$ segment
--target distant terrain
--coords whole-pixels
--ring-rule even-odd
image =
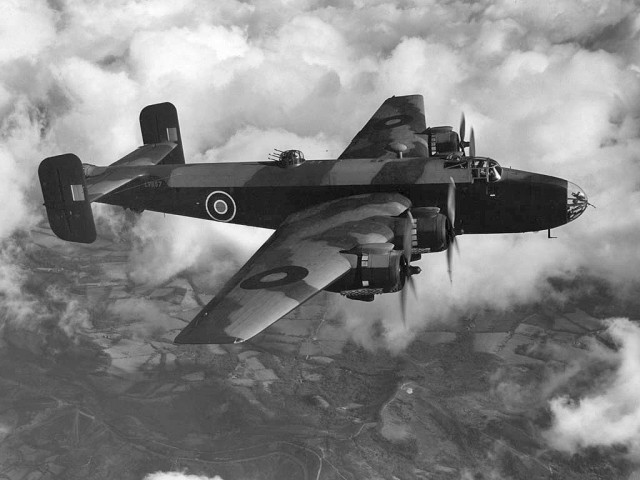
[[[21,265],[29,274],[26,291],[30,299],[41,299],[23,319],[4,318],[0,367],[0,479],[140,479],[154,471],[177,471],[233,479],[628,479],[633,470],[622,449],[595,449],[572,455],[549,449],[542,434],[552,423],[543,395],[547,379],[584,354],[587,342],[599,342],[606,348],[615,348],[603,333],[604,325],[597,317],[609,307],[599,304],[597,295],[563,305],[531,305],[507,312],[479,311],[423,333],[399,356],[383,351],[370,352],[350,341],[342,326],[324,314],[331,294],[321,294],[250,342],[238,345],[175,346],[171,340],[211,297],[190,276],[180,276],[158,287],[136,286],[127,276],[129,245],[103,238],[90,246],[63,244],[44,226],[33,231]]]

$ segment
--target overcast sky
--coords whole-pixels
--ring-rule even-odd
[[[4,240],[0,266],[0,288],[7,297],[19,287],[20,272],[7,241],[16,231],[29,229],[44,216],[36,171],[42,158],[72,151],[85,162],[106,166],[141,144],[137,113],[147,104],[171,100],[178,108],[187,162],[263,160],[273,148],[298,148],[309,158],[335,158],[383,101],[391,95],[423,94],[428,125],[457,125],[462,110],[475,129],[478,154],[492,157],[507,166],[563,177],[583,186],[595,208],[573,223],[554,231],[559,240],[546,240],[546,233],[504,236],[460,237],[462,255],[456,259],[454,287],[449,286],[444,254],[428,256],[420,263],[424,273],[417,278],[421,301],[411,303],[407,329],[397,322],[397,299],[388,298],[369,306],[339,303],[335,315],[345,319],[355,338],[366,344],[372,341],[369,327],[374,316],[386,324],[385,346],[400,350],[424,324],[447,317],[452,308],[506,307],[551,295],[546,278],[590,273],[613,283],[623,296],[635,290],[640,262],[640,18],[637,1],[540,1],[327,1],[269,2],[159,0],[139,1],[8,0],[0,19],[0,238]],[[162,281],[186,268],[196,271],[213,290],[248,257],[270,233],[208,222],[144,213],[135,229],[141,241],[131,258],[132,278],[139,282]],[[96,212],[117,224],[120,215],[104,207]]]

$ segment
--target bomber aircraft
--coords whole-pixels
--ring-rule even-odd
[[[107,167],[84,164],[73,153],[50,157],[40,162],[39,173],[47,215],[53,232],[64,241],[92,243],[97,237],[90,203],[97,202],[121,206],[139,212],[146,210],[273,229],[274,233],[175,339],[175,343],[189,344],[242,342],[251,338],[322,290],[337,292],[353,300],[372,301],[375,295],[401,291],[405,305],[406,285],[421,268],[412,265],[422,254],[447,251],[450,274],[455,235],[526,232],[552,229],[578,218],[588,206],[587,196],[577,185],[560,178],[508,168],[488,157],[476,156],[473,130],[466,142],[464,115],[458,132],[447,126],[427,128],[421,94],[388,98],[336,160],[307,160],[299,150],[276,151],[268,161],[186,164],[176,109],[171,103],[152,104],[141,111],[140,122],[144,145]]]

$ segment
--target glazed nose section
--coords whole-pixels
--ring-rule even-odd
[[[567,182],[567,222],[571,222],[580,216],[586,209],[588,205],[588,199],[583,189],[571,182]]]

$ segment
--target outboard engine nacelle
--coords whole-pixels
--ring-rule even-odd
[[[408,266],[402,251],[394,249],[394,245],[390,243],[381,243],[379,244],[364,244],[342,254],[351,262],[352,268],[346,275],[329,286],[326,290],[340,293],[352,299],[368,301],[373,300],[373,295],[398,291],[402,289],[406,279]]]
[[[428,127],[424,133],[428,136],[429,152],[430,156],[437,156],[446,155],[459,151],[460,140],[457,132],[453,131],[453,127],[449,126]]]

